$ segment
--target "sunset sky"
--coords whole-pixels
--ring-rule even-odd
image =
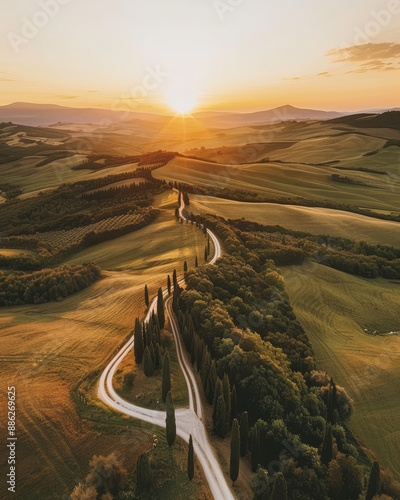
[[[19,101],[117,109],[124,105],[128,109],[152,112],[169,111],[168,104],[181,100],[198,110],[259,110],[286,104],[302,107],[342,110],[400,107],[400,0],[174,0],[20,0],[3,6],[0,21],[0,105]],[[52,4],[52,16],[45,14],[45,6]]]

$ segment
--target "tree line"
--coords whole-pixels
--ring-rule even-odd
[[[63,266],[52,269],[44,269],[40,271],[29,273],[16,272],[11,274],[4,273],[0,273],[0,306],[8,306],[30,304],[39,304],[52,301],[60,301],[69,296],[86,288],[101,278],[101,269],[94,263],[85,263],[85,264],[73,266]]]
[[[305,333],[295,318],[284,289],[284,283],[274,263],[263,255],[264,238],[254,240],[250,246],[235,227],[218,218],[205,218],[203,222],[214,229],[224,242],[227,253],[215,265],[190,268],[185,275],[186,289],[177,288],[174,292],[173,302],[183,340],[194,367],[199,372],[207,401],[212,405],[213,431],[219,438],[231,438],[231,478],[236,475],[238,447],[242,456],[249,456],[253,471],[257,473],[254,483],[255,498],[356,499],[365,492],[363,467],[361,463],[361,450],[349,436],[346,423],[352,412],[352,402],[345,390],[324,373],[317,371],[312,349]],[[385,480],[380,483],[379,491],[391,496],[398,486],[382,471]]]

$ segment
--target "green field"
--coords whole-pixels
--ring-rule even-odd
[[[320,201],[326,200],[344,204],[349,204],[374,209],[400,211],[400,200],[397,194],[399,179],[393,179],[392,189],[387,189],[386,180],[381,175],[368,173],[357,173],[351,177],[361,178],[370,186],[361,186],[334,182],[330,180],[331,175],[340,172],[335,168],[328,166],[315,166],[292,163],[284,164],[279,163],[249,164],[238,166],[217,164],[199,160],[177,157],[172,160],[168,165],[153,172],[155,177],[169,181],[176,181],[206,187],[226,188],[232,190],[253,192],[274,197],[300,197]]]
[[[380,220],[348,212],[330,209],[284,205],[269,203],[251,203],[239,202],[217,198],[198,195],[190,195],[192,210],[214,214],[227,218],[238,219],[243,217],[248,220],[253,221],[266,225],[280,225],[295,230],[309,232],[313,234],[326,234],[344,237],[355,240],[360,240],[375,244],[385,244],[400,247],[400,223]]]
[[[400,335],[379,336],[365,333],[364,329],[381,333],[387,333],[400,330],[400,284],[391,283],[382,279],[369,280],[356,277],[311,262],[302,266],[287,267],[282,269],[286,284],[286,288],[298,319],[307,333],[315,351],[318,369],[327,371],[339,384],[344,386],[355,402],[355,412],[350,421],[350,428],[359,439],[366,450],[372,450],[371,455],[376,456],[382,466],[391,470],[398,479],[400,475],[400,464],[398,459],[400,455],[400,395],[398,390],[400,375]]]

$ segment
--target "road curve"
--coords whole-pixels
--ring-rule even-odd
[[[192,368],[181,342],[176,318],[172,310],[172,302],[170,297],[165,300],[165,303],[176,345],[178,360],[187,384],[189,397],[189,408],[176,410],[176,420],[177,434],[187,442],[192,434],[195,454],[201,464],[213,497],[217,500],[235,500],[227,483],[213,449],[210,444],[205,427],[202,421],[203,412],[200,394]],[[98,389],[98,397],[109,406],[122,413],[149,423],[165,428],[165,421],[166,415],[164,411],[151,410],[130,403],[117,394],[113,386],[113,377],[119,365],[128,353],[132,352],[134,342],[132,337],[117,353],[104,370],[100,378]],[[214,233],[207,228],[207,233],[213,242],[214,246],[214,255],[208,264],[213,264],[222,254],[221,245]],[[145,319],[148,322],[157,306],[157,297],[151,303]],[[183,199],[179,210],[180,216],[185,219],[183,213],[184,208]],[[167,290],[163,290],[163,296],[167,297]]]

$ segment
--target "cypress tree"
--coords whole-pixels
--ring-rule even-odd
[[[327,413],[327,422],[333,424],[334,416],[334,412],[336,404],[336,385],[332,377],[330,380],[328,396]]]
[[[191,355],[191,363],[193,366],[196,360],[197,345],[197,336],[195,335],[193,335],[191,341],[191,349],[190,353]]]
[[[238,420],[235,418],[233,421],[231,432],[230,467],[230,476],[233,486],[239,475],[240,446],[240,433]]]
[[[156,361],[155,350],[153,342],[151,342],[150,345],[149,349],[152,362],[153,362],[153,367],[155,371],[156,365]]]
[[[163,293],[162,295],[162,290],[160,287],[158,291],[157,306],[157,315],[159,324],[161,329],[164,328],[165,324],[164,304]]]
[[[215,360],[212,360],[210,369],[206,383],[206,397],[209,404],[212,404],[213,402],[215,391],[217,380],[218,379],[217,374]]]
[[[374,496],[379,494],[380,490],[380,467],[378,462],[374,461],[370,471],[366,495],[366,500],[371,500]]]
[[[256,422],[252,429],[252,437],[251,450],[252,454],[251,455],[251,459],[252,471],[255,473],[260,462],[260,447],[261,449],[260,440],[260,434],[259,427]]]
[[[185,274],[188,270],[188,267],[186,259],[184,262],[184,267],[183,269]]]
[[[217,436],[224,438],[228,432],[227,419],[227,415],[225,401],[222,393],[217,400],[216,409],[215,421],[214,430]]]
[[[145,492],[151,487],[152,479],[152,473],[150,465],[149,457],[148,457],[147,453],[142,453],[138,458],[137,463],[136,472],[137,480],[136,479],[139,495]]]
[[[166,400],[166,436],[169,447],[174,444],[176,437],[176,427],[175,412],[173,400],[171,393],[172,392],[168,392]]]
[[[203,339],[200,339],[199,335],[198,338],[198,347],[196,355],[196,361],[197,371],[199,372],[201,371],[204,354],[205,348],[205,344]]]
[[[325,429],[323,442],[321,452],[321,460],[324,465],[328,466],[329,463],[332,459],[333,447],[332,432],[332,428],[330,423],[327,423]]]
[[[189,443],[188,456],[188,463],[187,467],[188,471],[188,477],[191,482],[194,477],[194,449],[193,444],[192,435],[190,435]]]
[[[167,284],[168,296],[172,295],[171,294],[171,279],[169,274],[167,277]]]
[[[195,261],[195,266],[197,269],[198,265],[198,258],[196,254]]]
[[[217,403],[218,399],[222,394],[223,396],[223,385],[221,380],[218,376],[217,378],[213,397],[213,411],[214,425],[215,423],[215,419],[217,408]]]
[[[134,354],[136,363],[139,364],[143,361],[144,348],[142,331],[142,327],[139,318],[136,318],[135,322],[134,337]]]
[[[225,402],[226,407],[227,425],[228,429],[230,427],[231,407],[231,391],[229,379],[228,375],[225,372],[223,379],[223,394]]]
[[[248,449],[248,435],[249,431],[248,426],[248,412],[246,411],[242,413],[240,424],[240,453],[243,458],[246,454]]]
[[[145,303],[146,307],[149,307],[149,293],[147,284],[146,284],[144,289]]]
[[[155,367],[156,369],[160,369],[162,365],[162,356],[160,347],[159,343],[156,343],[155,352]]]
[[[237,418],[238,413],[237,406],[237,395],[236,386],[234,385],[231,392],[231,409],[230,422],[233,422],[234,418]]]
[[[204,259],[206,263],[208,259],[207,247],[205,247],[204,255]]]
[[[288,499],[287,492],[287,484],[285,478],[281,472],[280,472],[276,474],[274,482],[272,491],[271,500],[286,500]]]
[[[173,271],[173,288],[175,292],[178,288],[177,274],[175,268]]]
[[[162,401],[165,402],[167,397],[168,392],[172,391],[171,390],[171,386],[170,365],[169,356],[167,352],[164,357],[163,365],[162,382]]]
[[[207,381],[211,367],[211,356],[209,352],[207,347],[205,347],[203,353],[203,357],[201,369],[200,373],[203,386],[204,390],[206,390]]]
[[[154,373],[154,367],[149,348],[147,345],[144,352],[143,363],[143,365],[144,373],[146,377],[151,377]]]

